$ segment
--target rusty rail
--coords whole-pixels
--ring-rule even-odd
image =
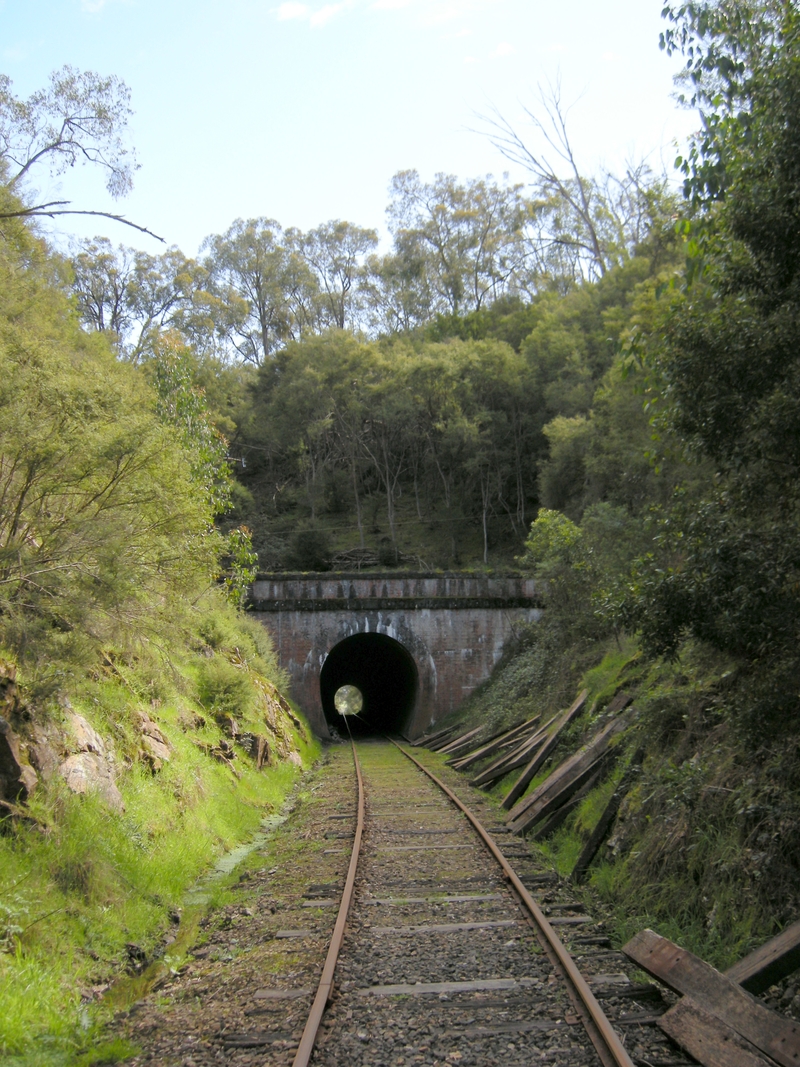
[[[498,863],[561,965],[577,996],[588,1014],[591,1025],[587,1026],[587,1030],[603,1064],[619,1067],[634,1067],[633,1062],[623,1046],[619,1037],[577,967],[574,961],[537,904],[493,839],[477,818],[452,790],[405,749],[390,738],[395,746],[447,795],[469,820]]]
[[[356,829],[348,872],[334,929],[316,995],[313,1003],[293,1062],[293,1067],[307,1067],[313,1050],[318,1030],[333,987],[333,977],[344,935],[350,904],[352,899],[364,825],[364,815],[365,803],[363,781],[355,745],[351,738],[352,751],[358,786],[358,801]]]

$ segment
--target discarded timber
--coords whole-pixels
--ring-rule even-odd
[[[533,779],[540,768],[546,761],[552,753],[556,746],[561,732],[584,707],[588,694],[588,690],[583,690],[570,708],[566,710],[556,722],[554,727],[547,740],[527,765],[520,777],[503,800],[502,805],[506,810],[511,809]]]
[[[570,880],[576,884],[581,884],[585,878],[588,869],[601,845],[606,839],[616,818],[620,806],[630,787],[632,779],[640,766],[644,755],[644,750],[640,747],[634,755],[617,788],[608,803],[580,854],[570,875]]]
[[[450,734],[454,731],[454,727],[451,726],[434,732],[429,734],[424,735],[411,743],[412,747],[426,746],[433,742]]]
[[[489,786],[511,771],[523,765],[530,759],[531,753],[541,746],[545,741],[546,735],[538,731],[531,736],[527,737],[510,751],[503,753],[500,757],[470,780],[469,784],[476,787]]]
[[[750,992],[756,994],[761,993],[769,987],[800,968],[800,921],[793,924],[762,946],[739,961],[724,973],[732,981],[737,982]]]
[[[658,1025],[686,1051],[706,1067],[774,1067],[774,1062],[763,1055],[749,1042],[724,1023],[707,1012],[689,997],[683,997],[679,1002],[657,1020]]]
[[[532,808],[523,813],[519,820],[508,824],[513,834],[525,834],[537,823],[555,813],[566,803],[591,779],[603,772],[612,756],[610,752],[603,752],[600,756],[577,774],[543,797],[541,801]]]
[[[437,751],[449,743],[452,737],[446,735],[429,742],[426,746],[430,751]],[[452,735],[453,731],[451,729],[448,734]]]
[[[470,760],[476,749],[473,745],[474,739],[463,746],[457,746],[462,750],[453,752],[446,761],[449,766],[455,766],[466,760]],[[503,737],[503,732],[496,732],[479,740],[479,746],[478,750]]]
[[[544,823],[531,835],[533,840],[538,841],[545,839],[558,829],[598,783],[605,769],[601,766],[569,800],[548,817]]]
[[[447,753],[456,750],[461,747],[469,744],[475,736],[482,732],[483,727],[482,725],[463,734],[451,741],[449,741],[439,749],[440,752]]]
[[[611,797],[599,820],[583,848],[569,877],[573,883],[580,884],[585,880],[586,874],[598,850],[605,839],[617,815],[624,793],[617,791]]]
[[[532,825],[529,816],[534,816],[549,798],[584,772],[587,766],[593,763],[607,751],[614,737],[628,725],[630,715],[623,715],[611,721],[576,752],[559,765],[530,795],[523,798],[512,808],[506,820],[511,826]]]
[[[623,710],[633,702],[633,695],[624,691],[618,691],[604,710],[605,715],[615,714]]]
[[[796,1067],[800,1062],[800,1023],[787,1019],[772,1011],[737,984],[691,953],[650,930],[643,930],[621,949],[637,965],[678,993],[691,998],[706,1012],[727,1026],[783,1067]]]
[[[458,770],[463,770],[477,762],[492,755],[505,745],[523,734],[538,723],[540,716],[536,716],[528,721],[518,724],[507,731],[495,735],[476,749],[452,761],[451,765]]]

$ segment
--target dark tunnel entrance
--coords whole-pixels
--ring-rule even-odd
[[[365,633],[351,636],[338,643],[328,654],[320,674],[320,692],[323,709],[328,724],[346,738],[348,723],[352,734],[366,735],[401,733],[408,728],[415,705],[419,684],[417,668],[414,659],[403,645],[388,636],[375,633]],[[355,686],[363,696],[363,706],[359,715],[349,715],[346,720],[337,710],[334,702],[337,691],[345,685]]]

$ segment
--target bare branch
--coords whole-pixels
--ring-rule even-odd
[[[52,218],[58,215],[80,215],[104,217],[118,222],[133,228],[156,239],[162,243],[166,243],[165,239],[146,228],[127,219],[123,216],[117,214],[101,211],[83,210],[63,208],[71,201],[54,201],[11,212],[0,212],[0,219],[23,217],[48,217]]]

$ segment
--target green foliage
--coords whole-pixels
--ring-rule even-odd
[[[17,194],[39,165],[47,166],[52,175],[61,175],[76,164],[91,163],[105,172],[107,190],[115,197],[123,196],[131,189],[133,174],[137,168],[133,151],[125,144],[124,136],[130,114],[130,90],[118,77],[104,77],[89,71],[83,72],[67,65],[51,74],[48,87],[35,92],[25,101],[13,95],[11,78],[0,74],[0,179]]]
[[[118,759],[131,765],[118,779],[126,810],[122,814],[108,810],[95,795],[75,796],[57,779],[31,796],[27,811],[34,824],[6,824],[0,840],[0,1051],[5,1057],[30,1056],[49,1048],[54,1059],[89,1042],[94,1024],[106,1017],[103,1005],[82,1005],[80,990],[116,977],[126,962],[126,944],[133,941],[152,959],[171,926],[170,914],[184,903],[184,894],[217,857],[255,833],[265,813],[277,812],[299,769],[277,758],[285,744],[309,761],[318,749],[299,737],[291,720],[273,707],[270,767],[259,772],[241,749],[235,762],[238,777],[206,753],[220,738],[220,730],[202,714],[209,707],[235,715],[241,729],[265,733],[265,693],[272,693],[274,659],[266,632],[214,593],[205,598],[192,620],[195,629],[168,645],[169,668],[159,656],[118,657],[115,668],[71,683],[72,704],[106,737],[113,737]],[[141,758],[136,724],[139,708],[155,718],[173,753],[156,775]],[[221,650],[210,659],[203,652],[205,638],[213,634]],[[204,707],[192,695],[203,686]]]
[[[251,531],[245,526],[240,526],[229,532],[226,542],[228,565],[223,584],[229,599],[236,607],[242,607],[251,585],[257,574],[258,557],[253,548]]]
[[[233,715],[241,711],[248,711],[252,706],[255,695],[248,675],[233,665],[223,657],[217,655],[207,661],[200,664],[198,671],[198,691],[201,704],[216,714]]]
[[[300,571],[325,571],[329,569],[331,552],[329,539],[325,531],[312,527],[308,527],[297,531],[291,541],[290,552],[287,562],[289,566]]]
[[[193,479],[198,489],[204,495],[212,515],[222,514],[230,508],[231,476],[226,462],[227,442],[212,424],[204,395],[196,385],[197,360],[177,334],[167,332],[158,337],[147,365],[153,379],[157,396],[156,411],[164,422],[174,427],[190,458]]]
[[[664,395],[659,423],[683,440],[686,454],[700,457],[715,476],[682,488],[675,501],[658,516],[656,549],[643,557],[619,615],[625,625],[641,628],[648,649],[675,656],[687,634],[707,641],[721,651],[740,656],[758,676],[769,675],[773,692],[770,721],[792,730],[799,708],[793,693],[800,625],[800,562],[796,533],[800,503],[800,420],[800,341],[796,292],[798,227],[795,190],[800,169],[797,110],[800,93],[800,17],[793,5],[761,0],[723,0],[665,8],[671,24],[663,39],[666,48],[685,52],[693,102],[705,109],[704,127],[684,164],[687,191],[697,216],[687,225],[689,265],[684,293],[671,301],[650,334],[648,361]]]
[[[219,544],[211,529],[214,508],[199,489],[189,453],[157,416],[155,399],[136,370],[118,363],[101,337],[88,337],[78,329],[66,300],[52,283],[52,266],[42,248],[23,235],[18,250],[6,243],[0,262],[0,412],[0,602],[5,643],[40,661],[83,656],[86,648],[160,625],[158,605],[166,599],[200,589],[213,571]]]

